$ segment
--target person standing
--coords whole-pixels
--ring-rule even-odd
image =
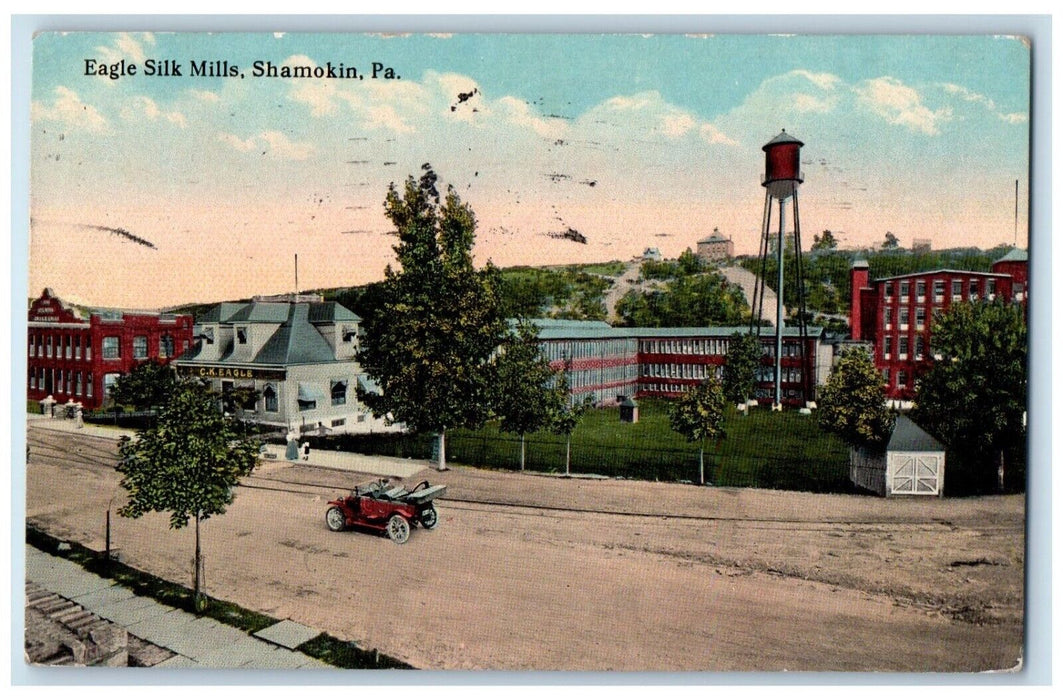
[[[304,441],[302,444],[303,460],[308,461],[310,453],[310,445],[308,441]]]

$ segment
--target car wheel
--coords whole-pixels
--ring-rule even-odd
[[[430,506],[421,512],[420,517],[420,524],[426,529],[431,530],[438,526],[438,513],[434,507]]]
[[[331,507],[326,514],[326,523],[329,529],[334,532],[338,532],[344,530],[346,526],[346,518],[342,510],[338,507]]]
[[[403,544],[408,540],[410,533],[410,524],[402,515],[396,514],[389,519],[386,530],[388,535],[391,540],[398,544]]]

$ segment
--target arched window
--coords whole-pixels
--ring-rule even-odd
[[[278,412],[278,397],[275,385],[269,382],[264,388],[262,393],[266,412]]]

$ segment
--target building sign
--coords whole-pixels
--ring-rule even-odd
[[[272,370],[211,365],[197,366],[181,365],[177,367],[179,374],[210,379],[241,379],[284,380],[286,376],[285,370]]]

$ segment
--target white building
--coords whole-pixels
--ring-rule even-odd
[[[360,317],[336,302],[298,303],[276,302],[220,303],[197,320],[195,325],[196,345],[174,362],[180,374],[208,379],[217,392],[246,386],[259,392],[258,402],[242,409],[243,418],[279,428],[322,434],[384,431],[397,429],[376,418],[357,399],[356,386],[376,391],[375,385],[361,372],[356,358]]]

